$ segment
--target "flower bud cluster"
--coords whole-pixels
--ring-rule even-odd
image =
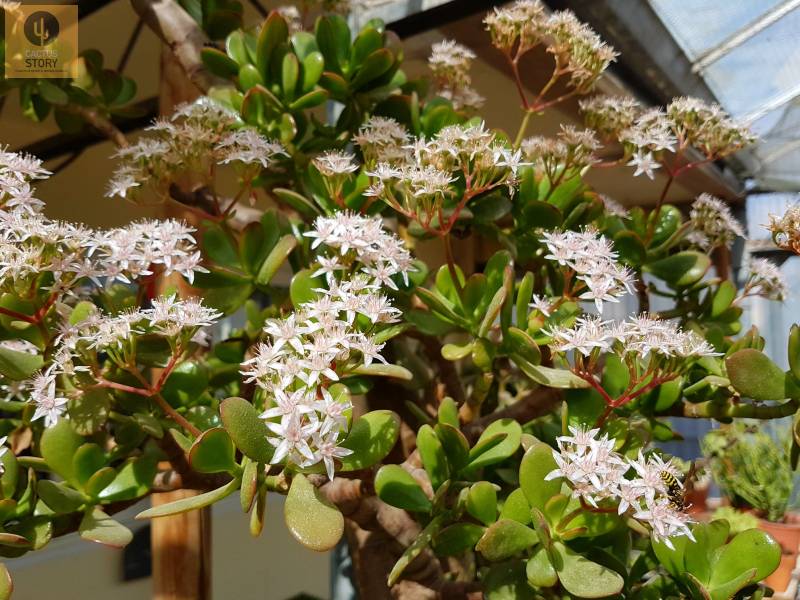
[[[556,138],[548,138],[540,136],[527,137],[521,144],[522,151],[526,159],[533,164],[536,170],[546,175],[551,181],[555,180],[560,172],[565,171],[562,179],[568,179],[577,174],[586,167],[597,162],[595,154],[600,145],[594,133],[591,129],[580,130],[570,125],[562,125],[561,129]]]
[[[707,251],[720,246],[729,247],[737,237],[745,237],[745,232],[743,226],[733,215],[725,202],[718,198],[706,193],[701,193],[691,207],[689,220],[691,231],[686,238],[692,243]]]
[[[497,140],[495,133],[485,129],[484,123],[474,125],[454,125],[443,128],[431,139],[419,138],[405,147],[408,154],[405,162],[378,162],[372,170],[366,173],[375,180],[365,193],[369,196],[380,199],[411,219],[418,219],[426,228],[439,217],[445,200],[455,195],[457,190],[451,185],[463,176],[468,189],[460,192],[468,199],[477,194],[502,185],[511,186],[515,183],[518,169],[522,164],[520,151],[512,152]]]
[[[106,197],[133,198],[145,186],[151,186],[158,195],[168,196],[169,186],[178,175],[190,173],[206,179],[214,165],[235,164],[243,176],[252,179],[263,168],[267,168],[286,153],[281,145],[262,136],[255,130],[242,127],[239,116],[204,96],[196,102],[179,106],[171,118],[157,119],[147,130],[150,134],[139,139],[136,143],[116,151],[120,162],[108,186]]]
[[[588,91],[617,55],[613,48],[605,44],[591,28],[578,20],[571,11],[561,11],[548,15],[542,3],[537,0],[519,0],[511,5],[495,9],[483,19],[491,36],[493,45],[502,51],[517,58],[537,45],[543,44],[554,57],[558,70],[569,75],[569,84],[581,94]]]
[[[774,242],[778,247],[800,255],[800,204],[796,204],[788,208],[782,216],[772,215],[769,216],[769,223],[766,227],[771,233]]]
[[[381,162],[393,165],[401,164],[409,160],[410,152],[407,147],[410,140],[409,134],[405,128],[392,118],[378,116],[374,116],[362,125],[353,140],[360,150],[367,168],[373,168],[377,163]]]
[[[670,460],[666,461],[656,454],[646,457],[640,452],[635,461],[615,452],[617,441],[605,435],[598,437],[599,429],[587,429],[582,426],[569,426],[570,435],[558,436],[557,441],[558,449],[552,451],[557,468],[546,475],[545,480],[564,478],[572,490],[572,496],[580,499],[591,507],[598,508],[601,502],[617,503],[617,514],[630,513],[631,517],[649,527],[655,540],[673,549],[671,538],[685,536],[694,541],[693,535],[689,527],[691,520],[684,511],[681,498],[674,497],[683,487],[679,479],[679,472]]]
[[[754,295],[763,297],[770,300],[783,301],[788,295],[788,286],[785,278],[780,268],[776,265],[767,259],[756,258],[752,258],[748,261],[746,278],[742,296]]]
[[[473,89],[471,77],[469,73],[475,54],[468,48],[451,40],[446,40],[432,45],[428,63],[433,75],[437,94],[451,101],[456,110],[465,108],[474,109],[480,108],[483,104],[485,99]]]
[[[701,150],[707,158],[721,158],[755,142],[756,138],[746,126],[735,121],[718,104],[709,104],[696,98],[683,97],[674,99],[667,107],[666,111],[675,133],[680,140]]]
[[[606,138],[618,138],[621,132],[631,127],[640,111],[640,104],[632,97],[597,95],[579,101],[579,107],[583,114],[586,124],[597,131],[600,135]]]
[[[242,372],[247,382],[253,382],[268,394],[269,406],[262,415],[271,434],[268,440],[275,448],[272,463],[287,461],[304,469],[322,462],[330,479],[334,477],[335,459],[347,456],[351,451],[339,445],[347,433],[352,406],[342,386],[337,384],[342,377],[377,361],[386,363],[380,352],[384,346],[379,337],[382,325],[396,321],[399,311],[381,291],[383,285],[396,290],[395,276],[406,278],[411,266],[411,257],[399,239],[383,230],[380,217],[369,218],[343,211],[332,217],[319,217],[306,235],[314,239],[312,248],[317,249],[318,268],[312,275],[325,278],[326,287],[315,288],[316,299],[302,304],[292,315],[267,321],[264,330],[267,340],[256,347],[253,357],[244,362]]]

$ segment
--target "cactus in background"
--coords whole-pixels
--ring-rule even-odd
[[[735,507],[749,506],[757,510],[769,521],[781,521],[790,503],[793,489],[793,478],[786,443],[764,431],[757,430],[744,424],[738,423],[731,426],[709,432],[703,441],[703,452],[709,458],[714,478],[724,493]]]

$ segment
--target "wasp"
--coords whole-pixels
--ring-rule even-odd
[[[661,471],[660,476],[667,489],[667,496],[672,507],[680,511],[685,511],[691,506],[686,503],[687,496],[693,488],[695,476],[697,472],[696,462],[692,461],[683,485],[674,474],[668,471]]]
[[[685,492],[682,485],[675,475],[667,471],[661,471],[660,476],[667,489],[667,496],[672,507],[679,511],[683,511],[686,509]]]

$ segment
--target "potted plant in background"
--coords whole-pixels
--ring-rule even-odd
[[[714,478],[725,497],[733,508],[751,512],[760,517],[758,526],[776,539],[783,549],[780,567],[765,581],[776,590],[785,590],[790,583],[800,547],[800,521],[792,518],[789,512],[792,506],[793,476],[788,449],[789,445],[782,434],[775,435],[747,424],[737,423],[710,432],[706,435],[702,445]]]

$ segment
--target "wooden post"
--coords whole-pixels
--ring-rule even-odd
[[[177,515],[154,519],[151,523],[151,545],[153,565],[153,600],[211,600],[211,508],[205,508]],[[169,49],[162,50],[159,110],[162,115],[170,115],[177,104],[194,100],[199,94],[199,90],[186,76]],[[170,492],[153,494],[150,499],[154,507],[199,494],[193,490],[178,490]],[[185,215],[168,214],[163,215],[185,219]],[[183,286],[178,285],[180,293],[186,291]]]
[[[177,515],[155,519],[152,522],[153,600],[211,600],[211,509],[207,508]],[[158,506],[196,495],[195,490],[179,490],[171,492],[152,494],[152,506]]]

